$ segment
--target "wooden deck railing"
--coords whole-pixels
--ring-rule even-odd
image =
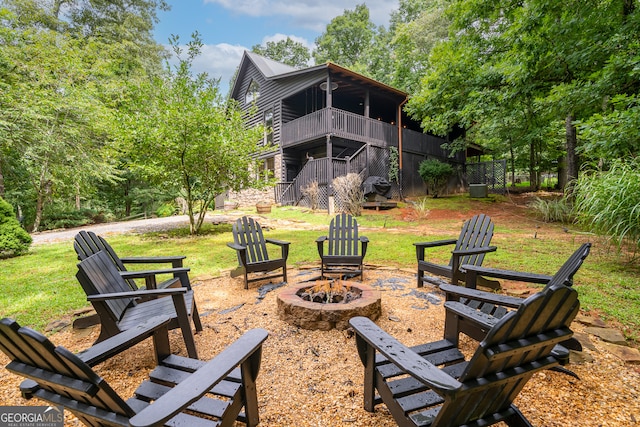
[[[330,134],[367,143],[386,146],[391,145],[397,145],[397,127],[385,122],[365,117],[357,114],[334,108],[326,108],[304,116],[287,123],[283,124],[281,139],[284,147]]]

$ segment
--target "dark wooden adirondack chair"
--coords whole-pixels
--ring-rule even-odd
[[[408,348],[389,335],[367,318],[357,317],[349,320],[356,333],[357,350],[365,367],[364,382],[364,408],[372,413],[376,404],[384,403],[399,426],[487,426],[503,421],[509,426],[532,426],[512,402],[535,372],[557,366],[559,362],[551,353],[556,344],[572,336],[569,327],[579,308],[576,290],[559,284],[526,299],[519,308],[496,322],[468,361],[453,342],[445,340]]]
[[[248,290],[248,284],[252,282],[276,278],[282,276],[284,282],[287,282],[287,261],[290,242],[283,241],[269,238],[265,239],[260,224],[252,218],[244,216],[236,221],[233,225],[232,230],[234,242],[226,244],[231,248],[237,251],[239,265],[237,269],[231,272],[231,277],[244,276],[244,287]],[[279,258],[270,258],[266,243],[277,245],[281,249]],[[279,269],[282,268],[282,273],[268,275],[264,274],[249,278],[249,273],[268,273]]]
[[[363,261],[366,254],[369,238],[359,235],[357,220],[352,216],[348,214],[342,213],[333,218],[330,224],[328,235],[319,237],[316,241],[319,255],[321,260],[321,276],[323,277],[327,274],[338,274],[360,276],[361,280],[363,279],[364,267]],[[324,248],[324,242],[328,242],[326,254]]]
[[[519,308],[525,299],[446,284],[441,284],[440,289],[445,292],[446,300],[445,306],[446,312],[444,338],[454,343],[458,342],[459,334],[462,333],[480,342],[497,321],[512,310]],[[534,283],[546,283],[545,289],[554,285],[562,284],[568,286],[573,286],[573,278],[590,252],[591,243],[584,243],[571,255],[554,276],[528,273],[522,273],[506,270],[478,268],[474,266],[463,266],[468,272],[472,269],[479,274],[487,274],[491,277]],[[564,342],[554,350],[561,363],[566,365],[569,355],[567,349],[582,350],[581,344],[576,339],[572,338]],[[563,372],[573,374],[565,370]]]
[[[0,319],[0,348],[11,360],[6,369],[27,379],[20,386],[24,398],[37,397],[55,406],[62,405],[87,426],[157,426],[170,425],[199,426],[234,426],[237,420],[251,427],[259,424],[259,416],[255,383],[260,368],[262,344],[267,337],[267,331],[260,329],[250,330],[208,362],[172,355],[168,345],[167,329],[155,335],[157,366],[150,374],[150,378],[141,384],[130,399],[125,400],[102,378],[96,374],[81,355],[76,356],[61,346],[57,347],[41,334],[29,328],[21,327],[14,320]],[[121,334],[101,343],[102,348],[126,347],[128,343]]]
[[[170,329],[180,328],[190,357],[197,358],[197,352],[190,324],[192,320],[197,331],[202,331],[202,326],[198,313],[193,291],[183,287],[132,291],[120,274],[106,252],[101,251],[79,262],[76,276],[91,303],[99,316],[101,325],[101,330],[97,343],[119,333],[133,328],[147,319],[160,315],[168,315],[172,318],[169,324]],[[139,302],[138,298],[143,298],[143,302]],[[174,278],[176,282],[180,279]]]
[[[93,232],[83,230],[76,234],[74,241],[74,248],[80,261],[98,252],[103,251],[107,253],[117,269],[129,285],[132,290],[137,290],[138,287],[134,279],[145,279],[145,285],[147,289],[164,288],[171,284],[176,284],[174,280],[170,279],[157,283],[156,276],[169,274],[180,279],[178,286],[182,286],[191,289],[188,273],[191,269],[183,267],[183,261],[187,256],[122,257],[119,257],[107,241]],[[172,268],[146,270],[128,271],[125,264],[159,264],[171,264]]]
[[[429,278],[425,276],[425,272],[435,275],[449,278],[454,285],[465,281],[464,273],[460,270],[460,266],[464,264],[481,265],[486,253],[496,251],[496,246],[489,246],[493,235],[494,225],[489,216],[480,213],[464,223],[458,239],[449,239],[437,241],[415,243],[418,263],[417,283],[418,287],[422,287],[425,281],[429,282]],[[425,260],[425,249],[444,245],[455,245],[448,265],[435,264]],[[497,283],[492,283],[488,280],[481,283],[485,286],[495,287]]]

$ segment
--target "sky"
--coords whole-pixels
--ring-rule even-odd
[[[220,78],[220,87],[223,93],[227,93],[230,80],[241,59],[244,50],[249,50],[255,45],[284,39],[288,36],[312,49],[316,38],[323,33],[328,23],[335,17],[343,14],[345,10],[354,10],[356,5],[365,3],[370,11],[370,17],[374,24],[388,26],[389,15],[398,7],[398,0],[321,0],[166,0],[171,6],[171,11],[159,13],[158,17],[160,21],[156,26],[154,36],[157,42],[167,46],[170,35],[178,35],[181,44],[189,41],[193,32],[198,31],[204,44],[201,56],[195,61],[193,67],[195,72],[207,72],[211,77]]]

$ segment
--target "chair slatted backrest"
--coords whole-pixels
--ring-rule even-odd
[[[359,256],[359,244],[358,225],[356,219],[352,216],[348,214],[342,213],[333,218],[330,224],[328,238],[328,255],[333,256]]]
[[[474,216],[464,223],[455,246],[455,250],[461,250],[485,247],[489,246],[494,233],[494,225],[490,217],[484,214],[480,214]],[[485,256],[484,252],[480,254],[463,256],[460,261],[460,265],[467,264],[478,265],[482,265]],[[451,259],[448,265],[452,265],[453,260]]]
[[[128,425],[128,419],[135,413],[116,392],[83,361],[63,347],[56,347],[43,335],[29,328],[21,327],[13,320],[5,318],[0,321],[0,349],[12,360],[6,367],[10,371],[37,382],[40,388],[30,389],[30,393],[54,404],[61,405],[70,410],[86,425],[102,425],[90,415],[98,409],[112,414],[114,425]]]
[[[118,271],[106,252],[101,251],[85,259],[78,264],[78,271],[76,276],[87,296],[91,295],[124,292],[128,292],[132,290],[120,275]],[[103,305],[107,307],[109,313],[112,317],[114,322],[119,321],[127,308],[136,302],[133,298],[122,298],[118,299],[110,299],[103,302],[94,300],[93,305]]]
[[[127,271],[127,270],[124,264],[107,241],[103,238],[90,231],[86,231],[82,230],[75,235],[74,242],[74,248],[77,254],[79,262],[101,251],[106,252],[118,271],[123,272]],[[131,290],[137,290],[138,287],[133,279],[125,279]]]
[[[267,248],[262,229],[258,222],[252,218],[245,216],[240,218],[233,224],[232,231],[234,239],[234,243],[246,247],[247,251],[247,262],[250,264],[269,260]],[[239,264],[241,264],[240,255],[238,255]]]
[[[481,343],[458,381],[465,384],[462,392],[457,394],[451,404],[445,403],[438,415],[443,424],[434,423],[434,425],[457,425],[508,409],[517,395],[535,372],[557,365],[557,360],[549,354],[556,344],[571,337],[573,332],[568,328],[580,308],[576,290],[556,282],[544,290],[526,299],[517,311],[511,312],[498,321]]]

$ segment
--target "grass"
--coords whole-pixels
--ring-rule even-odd
[[[52,244],[33,246],[28,254],[17,258],[0,260],[0,315],[15,318],[22,324],[41,330],[51,321],[88,306],[85,296],[75,278],[77,260],[71,241]],[[606,245],[594,243],[593,251],[575,278],[583,310],[596,312],[608,321],[621,326],[628,338],[640,341],[640,269],[637,264],[628,264]],[[532,226],[532,221],[502,217],[494,219],[497,228],[492,242],[499,250],[487,256],[484,264],[493,267],[553,274],[575,249],[589,238],[579,231],[558,235],[558,225],[546,224]],[[235,252],[225,245],[232,240],[230,224],[216,225],[206,224],[201,235],[189,237],[187,228],[139,235],[110,235],[107,240],[121,256],[142,254],[151,255],[181,254],[187,256],[186,265],[191,268],[191,277],[215,277],[237,265]],[[357,219],[370,241],[366,262],[373,265],[415,269],[415,255],[414,242],[456,237],[462,223],[454,218],[433,219],[428,217],[409,222],[400,220],[392,211],[366,212]],[[319,264],[315,240],[322,232],[316,231],[274,229],[265,232],[266,236],[292,242],[288,264],[291,268]],[[499,198],[481,201],[462,196],[427,199],[429,211],[447,209],[464,213],[503,201]],[[280,207],[271,210],[270,218],[284,219],[328,227],[331,218],[325,213],[296,208]],[[429,249],[428,256],[432,261],[448,263],[451,247]],[[422,236],[414,230],[418,222],[442,231]]]

